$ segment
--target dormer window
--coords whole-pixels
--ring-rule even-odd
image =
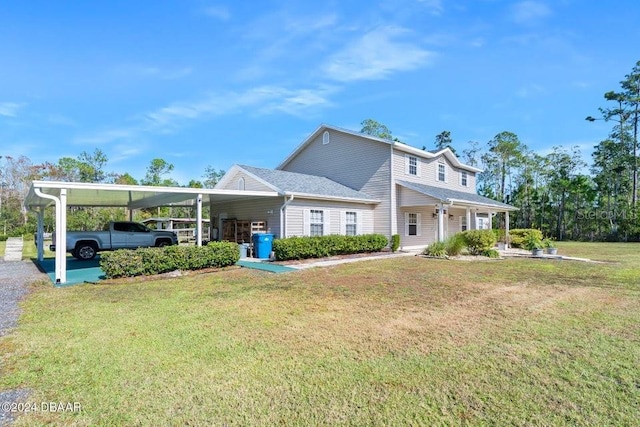
[[[444,161],[445,160],[439,160],[437,166],[437,180],[441,182],[446,182],[446,165]]]

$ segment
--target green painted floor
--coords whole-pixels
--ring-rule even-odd
[[[63,287],[86,283],[95,283],[106,278],[104,273],[99,265],[99,254],[95,259],[87,261],[80,261],[72,257],[67,257],[67,283],[63,284],[55,284],[55,258],[46,258],[41,262],[38,263],[43,271],[48,275],[56,287]],[[272,264],[267,262],[240,260],[235,264],[242,267],[266,271],[274,273],[283,273],[297,270],[294,268]]]
[[[99,255],[92,260],[86,261],[80,261],[72,257],[67,257],[67,283],[61,284],[55,284],[55,258],[46,258],[42,261],[38,263],[43,271],[49,276],[56,287],[64,287],[84,283],[95,283],[106,278],[105,277],[104,273],[99,266]]]
[[[297,269],[285,266],[273,264],[266,262],[262,262],[258,261],[256,262],[244,260],[240,260],[235,264],[242,267],[267,271],[275,273],[283,273],[287,272],[296,271]]]

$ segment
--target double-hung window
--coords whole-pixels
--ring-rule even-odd
[[[418,174],[418,158],[414,156],[408,156],[408,169],[407,171],[409,175],[413,175],[417,176]]]
[[[443,182],[447,181],[446,180],[446,166],[444,162],[445,161],[439,161],[437,165],[437,180]]]
[[[408,213],[407,218],[408,218],[407,225],[407,235],[412,236],[417,236],[418,234],[418,214],[414,213]]]
[[[468,175],[466,171],[461,171],[461,182],[460,182],[462,186],[467,187],[468,185]]]
[[[346,212],[345,215],[345,234],[351,236],[355,236],[357,233],[357,213],[355,212]]]
[[[320,210],[310,210],[310,219],[309,226],[310,236],[324,236],[324,211]]]

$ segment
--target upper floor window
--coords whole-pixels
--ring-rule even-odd
[[[443,160],[440,160],[437,165],[437,180],[443,182],[447,181],[446,180],[446,166]]]
[[[355,236],[357,233],[357,213],[355,212],[346,212],[345,215],[346,222],[345,229],[345,234],[351,236]]]
[[[420,166],[419,159],[415,156],[407,155],[405,158],[405,173],[409,175],[419,176],[420,175],[419,166]]]
[[[324,212],[321,210],[310,210],[310,220],[309,224],[310,228],[310,236],[323,236],[324,228]]]
[[[323,134],[323,145],[325,145],[329,144],[330,140],[330,135],[328,131],[325,131]]]
[[[460,180],[460,184],[465,187],[469,186],[468,185],[468,175],[466,171],[461,171]]]
[[[239,178],[237,185],[238,189],[239,190],[245,190],[245,181],[243,177]]]

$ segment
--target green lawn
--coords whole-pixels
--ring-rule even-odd
[[[0,258],[3,257],[4,257],[6,245],[6,241],[0,241]]]
[[[81,413],[28,413],[16,425],[46,424],[103,425],[410,425],[635,425],[640,412],[640,244],[560,244],[560,253],[611,261],[604,264],[526,259],[475,261],[449,261],[413,257],[357,263],[280,275],[240,269],[161,280],[140,280],[57,289],[39,284],[23,306],[24,312],[17,332],[0,340],[1,367],[0,389],[31,388],[33,402],[80,402]]]

